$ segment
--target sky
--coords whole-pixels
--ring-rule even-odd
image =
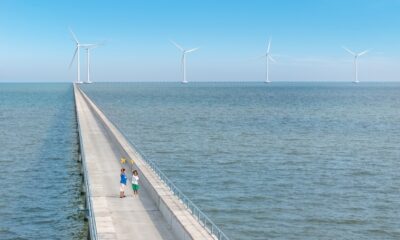
[[[170,38],[186,48],[201,48],[187,55],[187,77],[189,81],[265,81],[265,60],[260,57],[266,53],[267,39],[272,38],[271,53],[278,62],[270,64],[270,81],[353,81],[353,57],[341,48],[345,46],[356,52],[371,49],[369,53],[359,58],[359,81],[400,81],[400,0],[252,0],[218,1],[212,0],[170,1],[130,1],[126,0],[112,1],[44,1],[0,0],[0,82],[72,82],[76,80],[77,62],[69,69],[75,46],[67,27],[73,29],[81,43],[105,43],[91,52],[91,80],[101,82],[116,82],[129,81],[148,82],[181,81],[180,51],[170,43]],[[85,52],[81,51],[81,67],[82,79],[86,78]]]

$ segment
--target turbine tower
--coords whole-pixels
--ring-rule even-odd
[[[76,83],[80,84],[81,83],[82,83],[80,79],[80,51],[79,51],[82,46],[79,42],[76,36],[72,30],[73,29],[69,29],[70,32],[74,40],[76,45],[73,57],[69,66],[70,69],[74,61],[76,54],[77,56],[77,78]]]
[[[170,40],[172,44],[174,44],[178,49],[182,51],[182,56],[181,60],[183,76],[183,79],[182,83],[188,83],[188,81],[186,79],[186,54],[192,52],[193,52],[199,49],[200,48],[195,48],[187,50],[186,50],[174,41]]]
[[[85,83],[89,84],[92,83],[90,79],[90,50],[95,48],[99,46],[98,44],[86,44],[83,46],[86,51],[87,57],[87,81]]]
[[[359,83],[358,76],[358,57],[359,57],[367,53],[368,52],[370,51],[368,50],[366,50],[362,52],[358,53],[356,53],[352,51],[345,47],[342,48],[347,51],[349,53],[354,57],[354,81],[352,82],[357,83]]]
[[[271,81],[269,79],[269,60],[274,61],[272,62],[276,62],[274,58],[273,59],[270,53],[271,41],[271,37],[268,42],[267,51],[264,57],[265,57],[266,61],[266,78],[265,83],[270,83]]]

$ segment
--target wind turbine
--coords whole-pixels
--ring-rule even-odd
[[[82,46],[79,42],[79,41],[74,33],[70,27],[69,30],[76,44],[76,45],[73,57],[69,66],[70,69],[75,59],[76,54],[77,56],[77,79],[76,83],[82,83],[80,79],[80,51],[79,51]]]
[[[195,48],[187,50],[186,50],[174,41],[170,40],[172,44],[174,44],[178,49],[182,51],[182,57],[181,61],[183,74],[183,79],[182,83],[188,83],[188,81],[186,79],[186,54],[192,52],[193,52],[199,49],[200,48]]]
[[[352,82],[357,83],[359,83],[358,76],[358,57],[359,57],[367,53],[368,52],[370,51],[368,50],[366,50],[362,52],[358,53],[356,53],[352,51],[345,47],[342,48],[347,51],[349,53],[354,57],[354,72],[355,70],[354,81]]]
[[[266,61],[266,78],[265,83],[270,83],[271,81],[269,79],[269,60],[273,61],[271,62],[275,62],[277,61],[273,58],[272,57],[270,53],[271,41],[271,37],[268,42],[267,52],[266,52],[265,56],[262,57],[265,57]]]
[[[73,57],[69,66],[70,69],[77,55],[77,79],[76,83],[80,84],[83,83],[80,79],[80,48],[84,48],[87,50],[88,68],[88,83],[90,83],[89,74],[89,48],[97,47],[99,45],[95,44],[81,44],[76,36],[72,30],[73,29],[69,29],[72,36],[74,40],[76,45]]]
[[[90,50],[95,48],[99,46],[98,44],[86,44],[83,46],[86,51],[87,57],[87,81],[85,83],[89,84],[93,82],[90,81]]]

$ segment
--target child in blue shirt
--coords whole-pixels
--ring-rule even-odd
[[[123,168],[121,169],[120,180],[120,198],[122,198],[126,197],[124,193],[126,184],[127,184],[127,178],[125,172],[125,168]]]

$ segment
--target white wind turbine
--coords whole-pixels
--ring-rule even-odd
[[[186,79],[186,54],[197,50],[200,48],[195,48],[187,50],[186,50],[175,42],[171,40],[170,40],[172,44],[174,44],[178,49],[182,51],[182,57],[181,61],[183,74],[183,79],[182,83],[188,83],[188,81]]]
[[[355,73],[354,77],[354,81],[352,82],[357,83],[359,83],[358,76],[358,57],[359,57],[367,53],[368,52],[370,51],[368,50],[366,50],[362,52],[358,53],[356,53],[352,51],[345,47],[342,48],[345,50],[349,53],[354,57],[354,72],[355,70],[354,75]]]
[[[273,58],[272,57],[270,53],[271,41],[271,37],[268,42],[267,52],[266,52],[265,56],[262,57],[265,57],[266,61],[266,78],[265,83],[270,83],[271,81],[269,79],[269,60],[274,61],[272,62],[276,62],[277,61]]]
[[[76,45],[73,57],[69,66],[70,69],[74,61],[76,55],[77,53],[77,79],[76,83],[82,83],[80,79],[80,54],[79,52],[81,45],[78,40],[76,36],[72,30],[70,28],[69,30],[70,32],[76,44]]]
[[[90,50],[95,48],[99,46],[98,44],[86,44],[83,46],[86,51],[87,57],[87,81],[85,83],[89,84],[92,83],[90,79]]]
[[[76,45],[75,49],[74,54],[70,63],[69,67],[70,69],[77,55],[77,79],[76,83],[80,84],[83,83],[80,79],[80,48],[85,48],[87,49],[98,45],[94,44],[81,44],[78,39],[74,33],[71,29],[69,29],[72,36],[74,40]],[[88,82],[89,80],[89,50],[87,50],[88,56]]]

